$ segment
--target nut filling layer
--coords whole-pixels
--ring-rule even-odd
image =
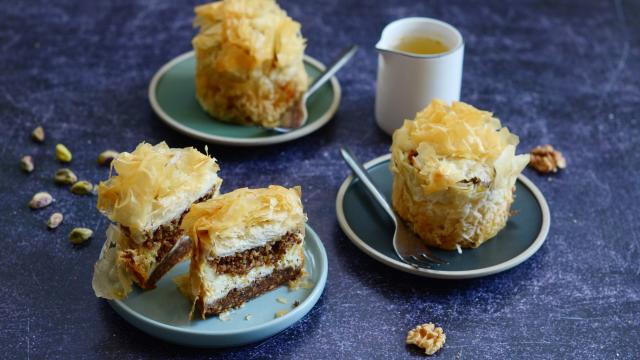
[[[289,232],[279,239],[270,242],[263,246],[246,250],[242,252],[229,256],[209,259],[207,261],[210,267],[218,273],[224,273],[237,275],[241,275],[245,274],[254,267],[266,265],[273,265],[284,256],[287,250],[293,245],[301,243],[303,237],[299,234]]]

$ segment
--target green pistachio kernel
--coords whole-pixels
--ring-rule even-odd
[[[85,242],[90,238],[92,237],[93,233],[94,232],[90,229],[86,228],[75,228],[70,231],[68,238],[70,242],[77,245],[81,244]]]
[[[57,159],[61,162],[69,163],[72,159],[72,155],[68,148],[65,145],[61,144],[57,144],[55,148],[55,151]]]

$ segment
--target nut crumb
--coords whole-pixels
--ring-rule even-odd
[[[413,344],[421,348],[425,349],[425,353],[428,355],[432,355],[442,348],[446,340],[446,336],[441,327],[437,327],[432,323],[425,324],[419,325],[417,327],[409,331],[406,338],[406,344]]]
[[[293,308],[295,308],[299,306],[300,305],[300,301],[299,300],[295,300],[293,304],[292,305]]]
[[[220,313],[218,316],[221,321],[226,322],[230,321],[231,320],[230,316],[230,312],[228,311],[227,311]]]
[[[289,312],[289,310],[285,309],[286,310],[281,310],[276,312],[274,316],[274,318],[278,318],[283,316]]]
[[[543,146],[538,146],[530,152],[530,160],[529,165],[537,171],[544,174],[553,172],[554,173],[558,171],[558,169],[562,169],[566,168],[566,160],[563,156],[562,153],[554,149],[551,145],[548,144]]]
[[[278,297],[277,296],[276,301],[282,304],[288,304],[288,300],[286,298],[282,297]]]
[[[248,321],[252,318],[252,314],[247,314],[244,318],[244,320]]]

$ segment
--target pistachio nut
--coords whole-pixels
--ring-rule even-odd
[[[72,155],[68,148],[65,145],[61,144],[57,144],[55,148],[55,151],[57,159],[61,162],[70,162],[72,159]]]
[[[54,181],[56,184],[65,185],[71,185],[77,182],[77,176],[70,169],[66,168],[62,168],[57,171],[54,176]]]
[[[89,182],[84,180],[82,180],[75,183],[71,186],[71,192],[77,195],[86,195],[91,193],[93,189],[93,185]]]
[[[117,151],[113,150],[106,150],[99,154],[98,158],[97,159],[97,163],[100,165],[107,166],[111,164],[111,163],[119,154]]]
[[[27,155],[21,158],[20,165],[22,170],[28,173],[32,172],[34,170],[34,166],[33,159],[31,156]]]
[[[63,218],[63,214],[59,212],[54,212],[50,217],[47,222],[47,227],[50,229],[54,229],[58,227],[62,222],[64,217]]]
[[[81,244],[87,241],[93,235],[93,231],[91,229],[85,228],[75,228],[70,231],[68,238],[70,242],[77,245]]]
[[[45,134],[44,130],[42,126],[38,126],[32,131],[31,136],[34,141],[42,143],[45,139]]]
[[[43,208],[48,206],[53,202],[53,198],[52,197],[49,193],[45,192],[39,192],[34,195],[29,203],[29,207],[33,209],[38,209]]]

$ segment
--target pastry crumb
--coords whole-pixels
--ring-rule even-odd
[[[246,321],[250,320],[253,316],[252,314],[248,314],[244,317],[244,321],[245,319]]]
[[[408,332],[406,339],[406,343],[415,345],[425,350],[426,355],[432,355],[442,348],[446,340],[446,336],[441,327],[437,327],[432,323],[426,323],[418,326]]]
[[[460,254],[462,254],[462,249],[459,244],[456,243],[457,252]]]
[[[288,304],[288,300],[286,298],[282,297],[278,297],[277,296],[276,301],[282,304]]]
[[[285,309],[286,310],[281,310],[276,312],[274,316],[274,318],[278,318],[283,316],[289,312],[289,310]]]
[[[230,311],[227,311],[220,313],[218,316],[221,321],[226,322],[230,321],[231,320],[230,315]]]
[[[530,153],[530,160],[529,165],[537,171],[544,174],[557,172],[557,170],[566,168],[566,160],[562,154],[562,153],[554,149],[551,145],[547,144],[547,145],[535,147]]]
[[[246,302],[244,302],[239,306],[237,307],[239,308],[244,308],[246,306]]]

